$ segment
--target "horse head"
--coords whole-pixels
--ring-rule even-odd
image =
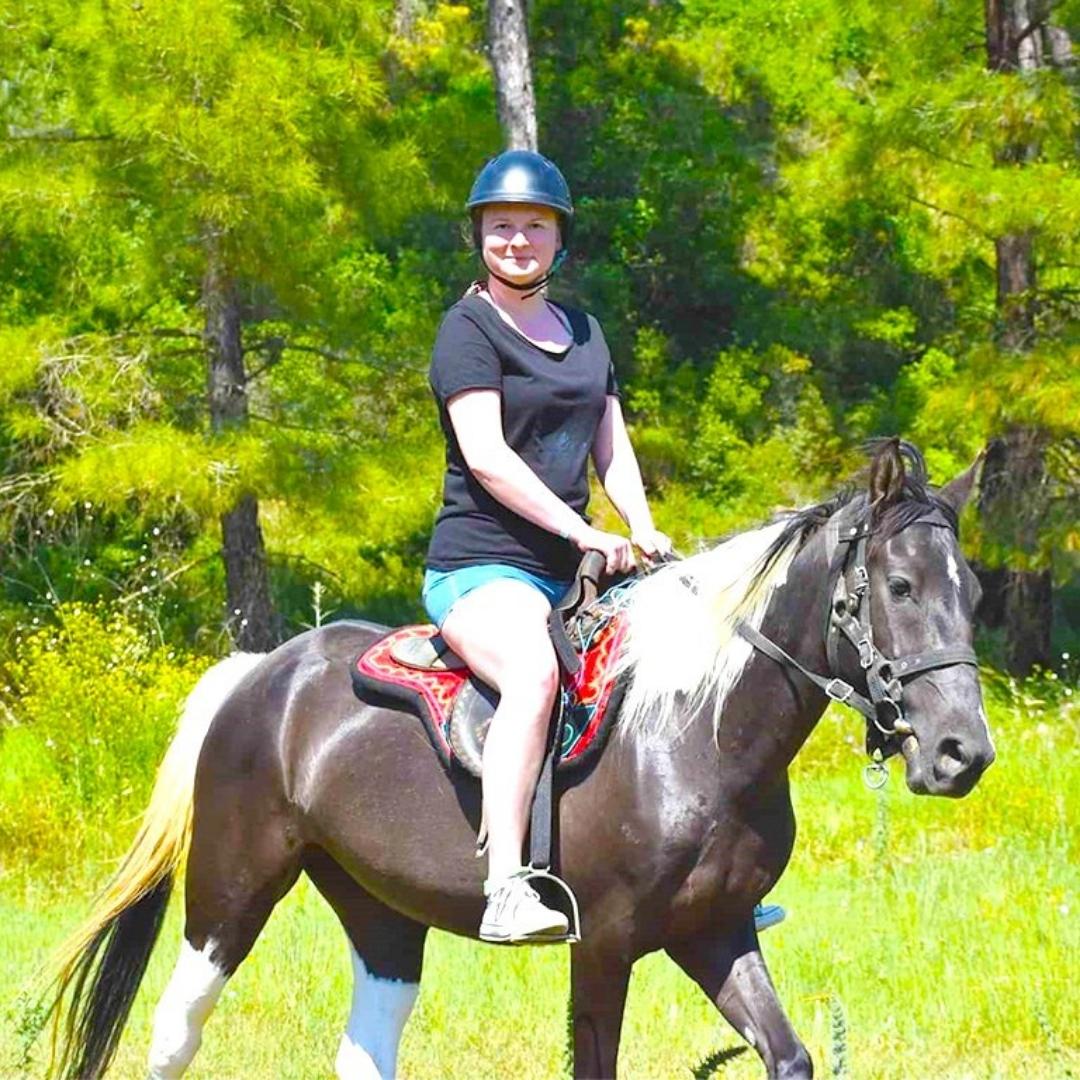
[[[938,491],[928,488],[924,459],[914,447],[895,438],[879,441],[870,467],[866,505],[869,509],[869,539],[867,555],[869,611],[874,643],[884,661],[882,675],[897,691],[894,723],[868,724],[868,745],[888,753],[900,750],[906,763],[906,781],[911,792],[961,797],[969,792],[995,758],[973,654],[973,617],[981,590],[959,547],[958,516],[971,494],[981,459]]]

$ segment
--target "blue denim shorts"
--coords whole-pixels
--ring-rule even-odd
[[[495,580],[514,580],[523,582],[536,588],[554,605],[565,593],[572,582],[568,580],[537,574],[505,564],[492,563],[465,567],[457,570],[444,571],[429,569],[425,571],[422,594],[422,602],[432,622],[441,628],[453,605],[460,599],[477,588]]]

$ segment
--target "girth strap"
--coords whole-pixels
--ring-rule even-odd
[[[550,723],[547,747],[535,790],[531,809],[529,846],[530,850],[529,864],[532,869],[550,870],[551,863],[554,805],[554,771],[559,748],[562,725],[562,695],[558,694]]]
[[[530,823],[530,866],[535,869],[549,870],[551,862],[554,803],[554,773],[561,745],[562,722],[562,693],[556,695],[556,703],[550,723],[546,751],[534,793]],[[596,600],[599,582],[605,567],[605,557],[600,552],[590,551],[583,558],[571,586],[549,614],[549,633],[561,668],[572,678],[581,669],[581,660],[571,644],[565,623],[577,612]]]

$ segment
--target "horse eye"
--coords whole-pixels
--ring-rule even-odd
[[[897,577],[890,577],[888,580],[888,586],[891,594],[895,597],[902,598],[910,596],[911,592],[911,587],[910,582],[903,578]]]

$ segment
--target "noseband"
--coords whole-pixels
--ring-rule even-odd
[[[894,753],[900,740],[915,733],[903,710],[903,682],[926,671],[962,664],[977,666],[977,656],[970,646],[952,646],[891,658],[884,656],[874,644],[870,612],[867,549],[872,530],[869,512],[864,511],[854,524],[842,527],[837,516],[827,524],[830,555],[829,584],[830,603],[825,626],[826,653],[830,675],[822,676],[806,668],[781,647],[744,621],[738,624],[737,632],[757,649],[780,664],[795,668],[830,698],[857,710],[867,719],[868,729],[883,746],[892,740]],[[836,674],[839,669],[838,648],[842,636],[854,647],[866,680],[866,696]],[[909,524],[922,523],[955,531],[955,525],[936,507]]]

